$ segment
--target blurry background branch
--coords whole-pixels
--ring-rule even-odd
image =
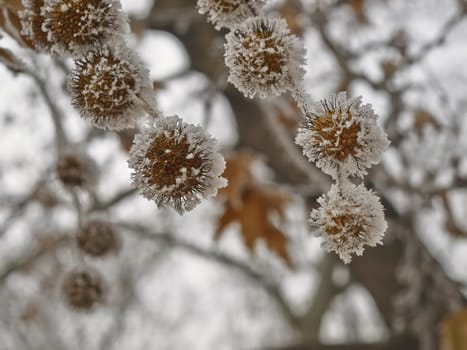
[[[110,287],[122,291],[117,301],[109,303],[110,322],[96,342],[95,349],[118,349],[121,334],[136,332],[130,327],[137,312],[144,313],[155,326],[165,321],[141,302],[141,283],[154,270],[161,271],[172,250],[182,250],[221,269],[227,275],[239,280],[238,284],[263,291],[267,298],[252,301],[251,320],[256,316],[258,304],[267,304],[282,326],[277,332],[277,338],[289,337],[283,346],[257,347],[278,350],[374,350],[435,349],[439,346],[440,328],[447,316],[465,305],[464,282],[458,281],[423,235],[426,230],[418,221],[435,211],[441,218],[441,234],[451,238],[453,247],[467,236],[463,217],[466,199],[460,206],[455,197],[464,191],[467,184],[463,143],[467,102],[454,93],[465,90],[466,77],[461,68],[450,80],[444,80],[449,74],[432,67],[431,58],[444,50],[450,55],[450,40],[462,43],[457,36],[465,34],[466,5],[461,1],[419,2],[435,11],[448,4],[452,11],[441,20],[436,16],[437,26],[425,40],[416,40],[404,30],[391,29],[385,37],[370,34],[375,21],[390,21],[381,14],[406,10],[404,2],[341,0],[320,3],[293,1],[276,2],[272,11],[288,19],[290,27],[312,47],[309,53],[310,79],[305,81],[314,99],[324,92],[344,90],[364,92],[383,101],[377,108],[384,111],[384,124],[392,142],[389,159],[371,171],[367,185],[381,193],[390,227],[384,245],[369,249],[345,268],[331,253],[310,260],[291,254],[293,270],[268,260],[271,266],[241,259],[221,248],[221,242],[205,246],[180,237],[169,226],[178,221],[169,215],[149,212],[147,224],[134,224],[130,216],[135,214],[138,223],[137,191],[124,184],[109,195],[107,186],[121,169],[110,171],[100,158],[104,174],[101,188],[83,194],[73,192],[75,207],[70,199],[58,201],[57,207],[66,212],[63,226],[71,227],[78,212],[81,221],[97,214],[115,220],[127,239],[134,243],[132,257],[111,266],[118,267],[117,282]],[[193,72],[210,80],[198,89],[174,98],[171,107],[186,109],[194,99],[201,103],[203,111],[202,124],[207,128],[215,121],[216,103],[221,95],[232,110],[238,140],[229,152],[237,153],[247,150],[266,162],[273,175],[266,180],[272,189],[283,188],[300,198],[300,210],[308,211],[316,205],[316,197],[330,189],[330,179],[307,161],[293,142],[300,115],[289,96],[260,101],[246,99],[226,81],[227,72],[224,61],[224,32],[218,32],[196,11],[196,0],[157,0],[146,14],[131,21],[135,36],[139,40],[146,32],[159,31],[173,35],[184,47],[189,58],[188,66],[153,82],[156,90],[169,91],[172,84],[189,81]],[[372,298],[383,323],[384,333],[378,341],[365,342],[349,338],[346,344],[326,344],[322,334],[336,301],[347,294],[355,286],[362,287]],[[30,247],[6,260],[0,271],[0,284],[6,290],[31,271],[41,275],[45,258],[55,258],[58,266],[66,265],[72,236],[67,233],[41,243],[29,242]],[[15,235],[25,234],[23,226],[31,216],[60,216],[53,209],[45,214],[30,203],[38,203],[38,191],[51,182],[54,166],[47,168],[30,190],[22,189],[20,196],[7,194],[7,186],[2,183],[1,199],[0,238],[14,241]],[[53,121],[56,148],[59,152],[71,140],[80,139],[74,125],[64,124],[66,119],[41,72],[29,70],[8,51],[1,51],[4,62],[13,73],[32,77]],[[446,161],[436,168],[423,168],[423,157],[410,157],[417,143],[427,139],[433,145],[437,136],[444,134],[452,143],[441,156]],[[112,134],[85,126],[83,142],[98,148],[117,139],[124,153],[130,148],[136,130]],[[297,309],[284,287],[286,278],[295,274],[303,274],[313,280],[313,288],[304,292],[307,301]],[[259,192],[258,187],[238,184],[241,200]],[[12,0],[0,15],[0,27],[11,15],[11,9],[20,6],[20,2]],[[349,273],[349,279],[340,285],[333,277],[340,268]],[[236,330],[226,329],[233,344],[241,339]],[[0,345],[5,334],[16,332],[15,327],[1,327]],[[174,328],[185,326],[194,321],[179,317]],[[265,209],[268,223],[276,224],[278,218]],[[62,75],[70,70],[64,62],[56,61]],[[380,17],[372,18],[372,6],[380,6]],[[28,342],[18,332],[17,340],[26,350]],[[435,148],[426,150],[428,161],[435,159]],[[160,288],[174,292],[172,279]],[[67,348],[57,338],[51,348]],[[443,347],[442,350],[465,350],[461,347]],[[340,22],[346,31],[345,36],[337,30]],[[143,261],[138,269],[132,265],[139,258]],[[216,314],[223,314],[222,305],[216,305]],[[30,221],[31,231],[35,229],[38,219]],[[326,56],[325,63],[317,61],[320,55]],[[1,158],[0,177],[5,172]],[[237,327],[242,321],[227,321]],[[346,324],[346,330],[354,328],[356,324]],[[45,335],[49,331],[44,323],[42,330]],[[80,323],[78,334],[85,327]],[[296,205],[291,211],[297,216]],[[189,295],[189,305],[195,303]],[[1,302],[11,302],[3,296]],[[86,258],[79,263],[90,263]]]

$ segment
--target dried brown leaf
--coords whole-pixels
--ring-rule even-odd
[[[240,206],[242,194],[246,187],[256,182],[250,170],[252,163],[257,159],[253,154],[245,152],[241,152],[232,154],[226,158],[226,168],[222,176],[228,180],[228,185],[224,188],[219,190],[220,196],[225,198],[227,203],[234,207]]]
[[[442,322],[441,329],[441,333],[440,346],[441,350],[467,350],[467,308],[464,308],[450,315]]]
[[[271,216],[276,215],[283,223],[285,214],[284,211],[285,207],[291,200],[290,196],[285,192],[273,186],[269,186],[249,185],[243,192],[241,198],[241,206],[235,207],[229,202],[225,202],[225,213],[219,218],[216,231],[216,238],[220,237],[227,226],[234,222],[240,223],[240,229],[243,241],[248,249],[253,252],[257,241],[263,239],[270,250],[274,252],[290,265],[290,258],[287,252],[287,238],[285,234],[271,223]]]
[[[442,127],[441,126],[434,116],[429,112],[425,110],[422,109],[418,110],[414,113],[414,127],[415,131],[419,134],[421,134],[423,130],[426,126],[430,125],[436,129],[438,130]]]

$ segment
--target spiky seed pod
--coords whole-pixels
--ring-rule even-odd
[[[367,173],[366,169],[379,162],[381,155],[389,145],[387,135],[377,123],[378,116],[373,112],[371,105],[361,105],[361,97],[349,99],[344,91],[337,95],[322,101],[311,106],[311,115],[305,116],[305,121],[299,129],[295,142],[303,148],[303,153],[324,172],[336,178],[340,176],[358,176],[362,177]]]
[[[387,228],[387,224],[384,217],[383,208],[377,195],[372,191],[365,188],[363,184],[356,186],[348,182],[343,182],[339,185],[332,185],[330,192],[322,196],[318,200],[320,207],[312,211],[310,217],[310,221],[311,225],[317,228],[316,235],[323,238],[322,246],[329,251],[333,251],[337,253],[342,260],[346,263],[350,263],[352,254],[362,255],[365,246],[375,246],[382,243],[383,236]]]
[[[202,199],[216,195],[218,188],[226,186],[226,180],[220,177],[225,167],[225,162],[221,154],[217,150],[215,139],[205,133],[201,127],[185,123],[177,116],[173,116],[156,120],[154,128],[147,129],[141,134],[136,135],[129,156],[129,166],[133,169],[132,176],[133,183],[142,193],[144,197],[155,201],[158,207],[171,206],[181,214],[194,208]]]
[[[246,20],[233,31],[226,35],[225,56],[225,62],[230,71],[228,79],[233,85],[247,97],[253,98],[257,94],[261,97],[279,95],[289,90],[293,90],[301,83],[304,73],[303,66],[305,62],[305,49],[296,36],[290,33],[285,20],[255,17]]]
[[[55,170],[58,178],[65,186],[76,186],[85,189],[89,189],[93,187],[97,184],[98,176],[98,164],[90,157],[87,154],[76,149],[67,149],[59,157],[58,161],[57,161]]]
[[[45,4],[45,0],[23,0],[22,2],[24,9],[18,13],[21,20],[22,29],[21,34],[27,37],[33,44],[37,51],[50,51],[51,45],[48,39],[47,35],[42,29],[43,24],[45,19],[41,12]]]
[[[222,28],[231,28],[241,23],[245,20],[250,17],[258,16],[264,2],[261,0],[198,0],[197,5],[200,13],[207,15],[208,21],[214,25],[215,29],[219,30]]]
[[[79,249],[85,253],[93,257],[103,257],[109,255],[109,254],[118,250],[120,246],[120,241],[114,226],[109,222],[97,219],[91,219],[82,227],[81,227],[76,236],[76,241]]]
[[[61,289],[65,304],[78,311],[92,311],[98,304],[102,304],[104,302],[105,294],[105,287],[104,282],[97,271],[87,268],[83,268],[67,273],[62,284]]]
[[[42,29],[47,34],[47,38],[51,45],[53,51],[61,55],[78,57],[84,54],[92,48],[103,46],[105,44],[111,45],[111,42],[122,42],[123,36],[127,31],[127,21],[126,17],[122,11],[119,0],[48,0],[43,8],[41,14],[45,18]]]
[[[73,105],[80,113],[82,117],[92,122],[94,126],[105,129],[116,130],[135,127],[137,119],[146,111],[156,111],[157,107],[149,79],[149,72],[134,52],[125,47],[119,46],[113,48],[106,48],[96,51],[91,51],[75,62],[76,66],[70,78],[69,87]]]

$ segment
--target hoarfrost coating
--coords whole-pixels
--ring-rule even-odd
[[[50,43],[51,51],[60,55],[78,57],[84,54],[92,48],[118,44],[124,41],[124,36],[129,32],[127,16],[122,12],[120,2],[116,0],[51,0],[45,2],[40,14],[43,18],[42,30],[47,36],[47,41]]]
[[[82,117],[91,121],[95,127],[113,130],[118,130],[135,127],[137,119],[146,111],[157,111],[156,103],[149,79],[149,72],[136,54],[124,46],[118,46],[113,48],[108,47],[88,52],[87,55],[75,62],[76,66],[70,78],[69,85],[73,105],[80,113]]]
[[[247,97],[252,98],[257,94],[261,97],[266,97],[274,95],[280,95],[286,91],[293,90],[301,84],[304,75],[305,51],[303,45],[297,37],[290,32],[284,19],[270,19],[259,17],[254,17],[247,20],[232,32],[226,35],[225,56],[225,61],[229,71],[228,80],[241,92]]]
[[[43,7],[45,2],[44,0],[23,0],[22,2],[24,9],[18,12],[21,23],[22,28],[20,33],[30,40],[36,50],[41,51],[48,52],[51,48],[51,43],[49,42],[47,33],[42,30],[45,18],[41,13]]]
[[[129,166],[133,169],[132,176],[133,184],[141,191],[143,196],[156,202],[159,207],[171,206],[180,214],[193,209],[204,198],[208,198],[217,194],[218,189],[227,185],[226,179],[220,177],[225,168],[225,160],[217,150],[215,139],[205,133],[201,127],[186,123],[177,116],[157,119],[153,128],[149,128],[135,136],[134,143],[130,151]]]
[[[215,26],[215,29],[219,30],[222,28],[232,28],[249,18],[258,15],[261,10],[264,1],[260,0],[198,0],[198,9],[201,14],[205,14],[210,22]]]
[[[310,215],[310,224],[318,229],[315,232],[317,236],[321,236],[323,240],[322,245],[326,250],[336,252],[345,263],[350,263],[352,254],[362,255],[364,250],[364,246],[375,246],[382,243],[383,236],[387,228],[387,224],[384,217],[383,208],[377,195],[372,191],[365,188],[363,184],[357,186],[347,181],[344,181],[338,185],[332,185],[330,191],[325,195],[321,196],[318,200],[320,207],[312,211]]]
[[[344,91],[340,93],[311,106],[311,115],[306,115],[304,122],[298,130],[295,142],[303,148],[303,153],[323,171],[336,179],[340,176],[358,176],[362,177],[367,174],[366,169],[379,162],[381,155],[390,144],[386,134],[377,123],[378,116],[373,112],[371,105],[361,105],[361,97],[350,99]]]

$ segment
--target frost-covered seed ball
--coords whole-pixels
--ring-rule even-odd
[[[149,105],[153,110],[157,110],[155,99],[149,79],[149,73],[137,55],[127,48],[118,46],[114,48],[106,48],[96,51],[91,51],[75,62],[76,66],[71,76],[69,85],[73,105],[80,113],[82,117],[91,121],[94,126],[105,129],[116,130],[135,127],[137,119],[146,111]]]
[[[54,51],[61,55],[68,56],[80,56],[93,48],[100,47],[106,44],[112,45],[116,42],[122,42],[122,35],[127,32],[127,19],[121,8],[119,0],[48,0],[42,10],[42,14],[45,19],[42,28],[45,33]]]
[[[225,55],[226,64],[229,69],[229,75],[228,80],[247,97],[253,98],[257,94],[261,97],[279,95],[289,90],[293,90],[300,85],[304,74],[303,66],[305,62],[305,49],[296,36],[290,33],[285,20],[254,17],[247,20],[226,36]]]
[[[114,227],[110,222],[96,219],[92,219],[85,223],[85,224],[78,232],[76,236],[76,241],[79,249],[85,253],[93,257],[102,257],[118,250],[119,246],[119,239]]]
[[[104,301],[105,291],[104,283],[100,275],[94,270],[86,268],[87,269],[81,269],[69,272],[65,277],[62,284],[62,292],[65,303],[73,309],[79,311],[90,311],[100,304]]]
[[[173,116],[156,120],[154,127],[146,130],[142,133],[135,136],[134,143],[130,151],[129,166],[133,170],[132,174],[133,184],[141,191],[143,196],[156,202],[159,207],[171,206],[181,214],[192,209],[204,198],[208,198],[216,195],[218,188],[226,186],[226,180],[220,177],[225,167],[225,162],[221,154],[217,151],[216,142],[211,136],[206,134],[201,127],[186,123],[177,116]]]
[[[383,236],[387,228],[387,224],[384,217],[383,208],[377,195],[372,191],[365,188],[363,184],[357,186],[345,181],[337,185],[333,185],[330,191],[325,195],[321,196],[318,200],[320,207],[311,212],[310,224],[317,229],[315,233],[323,239],[322,246],[329,251],[333,251],[337,253],[342,260],[346,263],[350,263],[352,254],[362,255],[365,246],[375,246],[382,243]]]
[[[231,28],[241,23],[249,17],[253,17],[258,15],[264,2],[263,0],[198,0],[198,8],[200,13],[206,15],[208,19],[215,27],[218,31],[222,28]]]
[[[311,106],[311,115],[305,116],[305,121],[299,129],[295,142],[303,148],[303,153],[324,172],[336,178],[340,175],[347,176],[362,176],[367,173],[366,169],[379,162],[382,154],[389,144],[386,134],[377,123],[378,116],[373,112],[371,105],[361,105],[361,97],[349,99],[344,91],[337,95],[322,101]]]

